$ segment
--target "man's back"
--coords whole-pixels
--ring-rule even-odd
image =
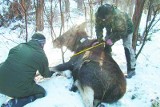
[[[9,91],[10,89],[17,90],[18,87],[27,87],[27,85],[31,85],[30,83],[33,81],[37,70],[39,69],[40,64],[44,59],[44,53],[42,49],[35,43],[31,41],[32,42],[26,43],[24,43],[17,46],[11,49],[9,53],[8,57],[5,62],[4,62],[0,68],[0,86],[4,88],[2,89],[0,89],[1,90],[12,95],[13,94],[17,92],[11,92]]]

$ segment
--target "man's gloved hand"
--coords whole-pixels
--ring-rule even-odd
[[[103,40],[102,38],[97,38],[97,41],[92,44],[92,46],[96,45],[104,41]]]
[[[55,76],[59,76],[63,75],[63,72],[56,72],[52,75]]]
[[[54,67],[49,67],[49,69],[51,73],[51,75],[58,76],[62,74]]]
[[[55,72],[56,71],[50,71],[51,73],[52,76]]]
[[[50,71],[52,76],[59,76],[63,75],[63,73],[56,70],[57,71]]]
[[[111,39],[107,39],[106,42],[107,45],[113,45],[113,43]]]

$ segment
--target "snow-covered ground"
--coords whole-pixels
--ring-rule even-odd
[[[123,98],[117,103],[115,104],[109,105],[106,107],[140,107],[138,106],[146,107],[150,107],[151,105],[151,100],[160,97],[160,91],[159,93],[160,87],[159,83],[160,79],[159,77],[160,75],[160,55],[159,57],[160,49],[160,44],[159,46],[160,39],[159,34],[160,36],[160,32],[159,32],[152,35],[151,41],[148,41],[145,46],[137,61],[136,72],[136,76],[130,79],[127,79],[127,91]],[[43,98],[39,99],[34,102],[27,105],[25,106],[28,107],[40,107],[38,106],[45,107],[83,107],[83,104],[80,96],[78,92],[75,93],[70,91],[69,90],[72,84],[73,83],[72,78],[70,78],[69,71],[65,71],[67,75],[69,75],[68,77],[60,76],[54,76],[54,74],[51,78],[39,80],[38,84],[42,85],[46,90],[47,92],[47,96]],[[17,42],[21,42],[21,39],[15,38],[17,34],[18,31],[13,33],[14,32],[5,32],[10,30],[6,28],[0,28],[0,35],[1,33],[0,39],[0,62],[4,61],[7,57],[7,55],[9,51],[9,49],[18,44],[16,43],[11,41],[11,40],[15,40]],[[52,47],[51,41],[48,36],[47,41],[47,42],[45,46],[45,51],[49,60],[50,66],[54,66],[58,64],[62,63],[61,57],[61,53],[60,49],[56,49]],[[120,39],[113,47],[113,56],[121,68],[124,73],[126,73],[126,65],[123,47],[122,45],[122,41]],[[5,95],[0,95],[0,104],[4,102],[6,100],[4,96]],[[66,62],[72,54],[71,52],[67,52],[66,55]],[[46,34],[47,30],[42,33]],[[6,38],[2,37],[5,36]],[[3,31],[4,34],[2,34]],[[139,48],[138,46],[137,49]]]
[[[127,79],[127,90],[125,94],[122,99],[120,99],[117,103],[113,104],[106,104],[105,103],[106,107],[151,107],[152,100],[157,99],[155,98],[160,98],[160,83],[159,85],[160,77],[160,44],[159,46],[160,40],[160,31],[151,35],[151,41],[147,41],[147,42],[144,48],[139,56],[137,60],[136,69],[136,74],[133,78],[129,79]],[[79,93],[80,92],[73,92],[69,90],[73,84],[73,80],[70,74],[70,71],[65,71],[64,73],[68,76],[58,76],[54,75],[50,78],[44,79],[37,78],[37,83],[39,84],[45,88],[47,92],[47,96],[43,98],[37,100],[25,106],[26,107],[84,107],[81,97]],[[10,30],[11,26],[7,28],[0,27],[0,62],[4,62],[7,57],[8,53],[11,48],[24,41],[23,39],[18,37],[20,34],[20,30],[18,29],[14,30]],[[53,48],[51,41],[51,38],[49,32],[49,28],[45,27],[44,31],[42,33],[46,36],[47,40],[47,42],[44,49],[49,61],[50,66],[54,66],[58,64],[62,63],[61,54],[61,53],[60,49]],[[113,57],[119,65],[123,72],[126,73],[126,63],[122,42],[120,39],[113,47],[113,51],[112,53]],[[8,97],[4,95],[0,94],[0,105],[3,103],[7,101]],[[73,53],[68,51],[67,51],[65,55],[65,60],[67,61]],[[29,25],[29,35],[31,36],[33,33],[33,25]],[[79,21],[83,18],[79,18],[74,22],[81,22]],[[138,45],[137,47],[137,52],[140,47]],[[142,28],[144,27],[143,23],[141,23]],[[59,29],[57,28],[57,33]]]

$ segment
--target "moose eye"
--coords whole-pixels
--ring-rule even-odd
[[[63,44],[65,42],[63,37],[60,37],[59,40],[60,43]]]

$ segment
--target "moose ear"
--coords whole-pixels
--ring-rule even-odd
[[[86,26],[86,22],[85,22],[81,23],[81,24],[77,26],[77,28],[79,32],[84,31],[85,31]]]

